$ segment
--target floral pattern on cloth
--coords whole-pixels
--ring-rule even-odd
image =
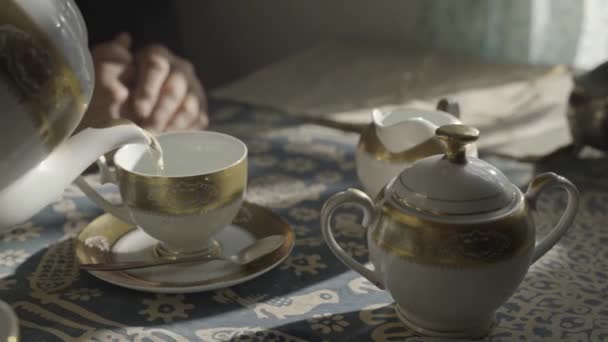
[[[296,233],[296,248],[283,263],[265,275],[234,287],[196,294],[168,295],[138,292],[109,284],[78,270],[73,253],[73,235],[103,212],[74,188],[67,189],[63,197],[16,230],[0,236],[0,298],[12,305],[19,317],[23,341],[401,341],[426,341],[399,323],[390,295],[346,267],[325,246],[320,232],[318,218],[322,204],[332,194],[350,187],[360,187],[354,168],[354,152],[357,136],[301,123],[298,119],[229,102],[211,102],[212,129],[234,134],[251,146],[250,157],[258,163],[250,163],[248,199],[270,207],[292,225]],[[487,160],[496,165],[517,185],[524,189],[533,173],[551,170],[570,178],[581,190],[580,211],[572,228],[556,246],[532,267],[519,289],[496,313],[497,325],[486,341],[608,341],[608,229],[608,183],[604,175],[608,162],[601,160],[573,162],[566,160],[534,165],[488,156]],[[367,262],[365,231],[360,227],[361,213],[354,208],[342,208],[335,216],[336,238],[362,262]],[[557,220],[565,204],[565,195],[556,190],[539,198],[538,236],[543,236]],[[101,192],[118,199],[117,190],[112,186],[98,186]],[[261,120],[266,114],[273,118]]]

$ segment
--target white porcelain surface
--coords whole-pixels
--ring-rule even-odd
[[[133,124],[126,123],[118,126],[97,129],[91,128],[83,130],[63,143],[34,168],[25,173],[19,178],[4,188],[0,190],[0,232],[8,230],[14,226],[28,219],[46,206],[60,197],[66,187],[100,156],[125,144],[136,143],[148,144],[149,139],[143,130]]]
[[[401,107],[390,110],[373,110],[372,115],[372,120],[377,137],[385,148],[392,153],[401,153],[429,140],[435,136],[435,131],[439,126],[449,124],[457,124],[461,123],[456,117],[446,112]],[[358,148],[355,157],[357,175],[366,193],[373,198],[390,181],[404,169],[412,165],[410,162],[381,160],[369,153]],[[477,157],[477,147],[473,143],[467,151],[467,155]]]
[[[484,161],[473,157],[467,157],[468,162],[464,164],[457,164],[445,159],[443,155],[437,155],[420,160],[402,171],[398,177],[392,184],[390,190],[413,207],[431,212],[438,212],[444,214],[459,214],[490,213],[504,208],[513,204],[516,192],[514,187],[501,171]]]
[[[60,197],[64,189],[95,160],[105,153],[127,143],[148,142],[140,128],[123,125],[102,129],[87,129],[69,138],[79,123],[89,102],[93,89],[94,72],[89,51],[86,27],[76,4],[71,0],[42,1],[36,0],[10,0],[6,5],[13,11],[22,11],[41,32],[36,33],[21,22],[17,24],[21,35],[33,37],[33,41],[41,41],[39,36],[45,36],[71,70],[80,91],[59,93],[58,89],[49,89],[63,96],[60,103],[54,102],[42,109],[43,113],[35,113],[22,104],[23,100],[11,96],[16,90],[4,80],[0,78],[0,104],[4,112],[0,117],[0,233],[6,231],[28,219],[50,203]],[[18,64],[21,60],[9,54],[13,51],[7,48],[1,51],[13,59]],[[0,35],[16,28],[11,24],[0,29]],[[13,71],[27,73],[25,67],[17,65]],[[41,49],[50,49],[42,44]],[[66,85],[60,82],[61,88]]]
[[[410,167],[414,163],[400,162],[394,162],[383,160],[378,160],[368,153],[360,149],[356,149],[355,156],[357,163],[356,172],[363,189],[370,197],[375,198],[382,188],[396,177],[406,168]],[[467,156],[477,157],[477,151],[476,147],[472,146],[467,152]]]
[[[135,285],[131,283],[124,283],[111,276],[110,272],[90,272],[95,276],[102,280],[124,287],[142,291],[161,293],[187,293],[207,291],[233,286],[255,278],[269,271],[278,265],[290,254],[289,250],[281,259],[268,267],[256,273],[241,272],[245,275],[233,279],[230,275],[237,273],[242,266],[219,260],[198,264],[190,264],[166,266],[145,269],[126,271],[130,274],[139,279],[142,284],[148,280],[156,285]],[[132,261],[146,259],[155,260],[153,251],[158,241],[152,238],[140,230],[135,229],[120,239],[111,250],[116,257],[116,261]],[[231,256],[255,241],[255,237],[246,228],[232,224],[224,228],[216,235],[215,240],[221,245],[224,255]],[[192,286],[186,285],[193,283],[207,283],[203,285]],[[232,279],[221,280],[224,276]],[[171,283],[171,285],[161,285],[164,283]]]
[[[211,210],[202,211],[196,214],[170,215],[141,209],[127,205],[113,205],[97,194],[81,177],[76,183],[87,196],[103,209],[126,222],[130,222],[161,242],[169,250],[176,252],[195,252],[205,248],[211,237],[232,222],[242,204],[244,194],[225,205]],[[160,175],[166,178],[205,175],[224,170],[247,159],[247,147],[242,141],[229,135],[208,131],[199,132],[187,132],[169,133],[158,136],[157,139],[163,150],[164,168]],[[115,164],[126,172],[148,176],[157,176],[159,171],[155,159],[144,145],[126,145],[117,151],[114,157]],[[109,181],[116,182],[116,177],[110,174]]]
[[[542,190],[554,187],[562,187],[568,195],[568,203],[561,218],[549,234],[535,244],[528,240],[516,253],[486,264],[444,264],[435,257],[428,260],[417,256],[416,249],[438,251],[444,249],[444,241],[434,244],[408,246],[415,241],[408,240],[402,245],[385,248],[375,241],[374,236],[385,234],[399,234],[400,229],[409,230],[408,235],[420,228],[419,235],[424,236],[424,226],[416,227],[423,221],[434,231],[443,229],[448,235],[453,227],[474,234],[501,233],[493,231],[492,219],[499,219],[496,215],[492,216],[459,214],[440,217],[409,207],[392,206],[400,209],[402,215],[411,219],[403,219],[392,215],[390,210],[384,211],[386,204],[394,204],[391,191],[384,192],[384,197],[374,202],[361,190],[351,189],[335,194],[327,200],[321,211],[321,229],[327,245],[337,258],[381,289],[386,289],[395,300],[398,314],[402,322],[421,334],[444,338],[481,337],[488,333],[493,323],[495,310],[513,294],[523,279],[529,267],[555,245],[571,225],[578,209],[578,191],[574,185],[564,178],[552,173],[546,173],[534,177],[525,195],[513,185],[509,184],[515,193],[515,204],[511,207],[501,211],[501,219],[512,218],[519,229],[526,229],[523,233],[529,240],[534,236],[536,230],[530,212]],[[374,268],[370,269],[357,261],[340,246],[334,236],[332,224],[332,217],[336,209],[345,205],[355,205],[365,213],[361,224],[367,231],[367,241],[370,258]],[[427,235],[422,241],[441,241]],[[400,255],[391,248],[405,251],[405,255]],[[437,157],[429,157],[428,162],[436,162]],[[466,260],[479,261],[478,255]],[[525,217],[519,217],[514,213],[524,213]],[[510,240],[517,237],[504,235]],[[386,214],[388,219],[381,223]]]
[[[0,301],[0,341],[5,342],[17,342],[19,338],[19,327],[18,318],[11,306],[5,302]]]
[[[374,198],[384,186],[402,171],[406,167],[408,167],[412,164],[403,162],[393,162],[375,159],[373,156],[361,149],[357,149],[355,156],[357,161],[357,165],[356,172],[364,191],[373,198]]]
[[[67,63],[72,69],[79,83],[81,92],[81,102],[88,105],[93,89],[93,70],[85,25],[76,4],[71,0],[40,1],[36,0],[9,0],[11,7],[15,5],[29,17],[61,54]],[[9,85],[4,79],[0,79],[0,103],[2,110],[0,117],[0,135],[1,139],[0,150],[0,190],[14,182],[22,175],[46,158],[50,152],[49,147],[43,140],[40,133],[41,129],[34,116],[39,114],[29,112],[23,103],[23,99],[14,97],[15,90],[13,85]],[[59,123],[63,126],[61,131],[53,131],[54,139],[63,141],[74,131],[82,117],[86,108],[84,105],[81,112],[59,112],[51,108],[47,108],[47,128]],[[27,35],[32,35],[32,32],[23,32]],[[10,55],[11,51],[1,51]],[[0,30],[1,35],[7,27]],[[73,99],[63,99],[67,101]]]
[[[210,239],[230,223],[237,214],[243,202],[242,198],[221,208],[194,215],[175,215],[173,216],[156,214],[148,211],[144,211],[133,208],[128,209],[131,219],[141,229],[154,238],[162,242],[167,249],[178,252],[194,252],[203,249],[208,243]]]
[[[457,124],[461,122],[458,119],[449,113],[411,108],[401,107],[386,111],[374,110],[372,116],[378,138],[389,152],[396,153],[402,152],[422,143],[435,136],[435,130],[440,126],[450,124]]]
[[[236,138],[226,134],[209,131],[201,132],[180,132],[163,134],[156,137],[162,148],[165,167],[161,176],[170,177],[181,177],[201,175],[221,171],[241,161],[247,157],[247,147],[243,142]],[[118,150],[114,156],[114,162],[124,170],[135,173],[150,176],[157,175],[156,161],[148,151],[147,145],[130,144],[125,146]]]
[[[376,273],[385,288],[389,290],[393,298],[409,319],[415,321],[417,325],[436,331],[473,331],[469,335],[474,335],[477,329],[482,336],[493,321],[493,313],[515,292],[528,270],[534,248],[530,248],[523,254],[502,263],[494,264],[490,267],[455,268],[427,265],[398,257],[379,248],[373,240],[368,240],[371,262],[380,270]]]

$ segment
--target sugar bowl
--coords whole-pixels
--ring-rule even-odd
[[[530,266],[554,246],[571,225],[578,209],[578,190],[570,181],[553,173],[540,174],[533,179],[524,194],[498,170],[483,160],[465,154],[467,146],[479,137],[478,129],[463,125],[443,125],[436,130],[436,136],[445,143],[447,153],[420,159],[388,183],[373,201],[363,191],[352,189],[338,193],[327,200],[321,212],[321,228],[327,245],[342,262],[391,294],[395,301],[398,315],[404,324],[420,334],[445,338],[477,338],[487,335],[494,323],[494,312],[513,294],[524,278]],[[364,211],[363,226],[367,231],[367,240],[373,269],[363,266],[341,248],[333,236],[332,217],[335,209],[346,204],[354,204]],[[551,187],[562,187],[568,194],[567,206],[560,220],[547,236],[537,242],[535,226],[531,216],[538,194]]]

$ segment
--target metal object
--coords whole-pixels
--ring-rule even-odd
[[[578,76],[574,77],[574,87],[570,94],[568,101],[568,105],[567,116],[575,148],[577,152],[585,146],[591,146],[603,150],[608,150],[608,62],[600,65],[594,69]]]
[[[274,251],[283,245],[285,238],[281,235],[272,235],[263,238],[243,248],[236,254],[228,257],[220,255],[215,255],[211,254],[173,259],[159,259],[152,261],[148,260],[119,262],[81,264],[79,268],[90,271],[112,271],[127,270],[147,268],[160,266],[202,262],[207,262],[215,260],[225,260],[240,265],[245,265],[262,257]]]

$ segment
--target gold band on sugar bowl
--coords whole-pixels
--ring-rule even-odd
[[[363,131],[357,148],[370,154],[377,160],[381,160],[389,162],[414,162],[420,159],[433,155],[442,154],[446,152],[443,144],[438,139],[434,137],[419,144],[410,149],[396,153],[389,151],[381,142],[377,135],[375,126],[371,124]]]
[[[516,211],[505,217],[486,222],[461,224],[449,223],[442,223],[424,219],[416,215],[406,213],[394,207],[389,202],[383,206],[383,213],[372,234],[372,239],[385,251],[410,260],[414,262],[453,267],[464,267],[481,266],[510,259],[513,256],[531,252],[535,241],[534,230],[529,228],[531,224],[526,205],[522,204]]]
[[[216,209],[227,205],[242,198],[247,184],[247,157],[239,162],[225,169],[210,174],[182,177],[147,176],[126,171],[117,166],[117,176],[121,194],[124,202],[129,207],[160,214],[177,215],[197,214]]]

